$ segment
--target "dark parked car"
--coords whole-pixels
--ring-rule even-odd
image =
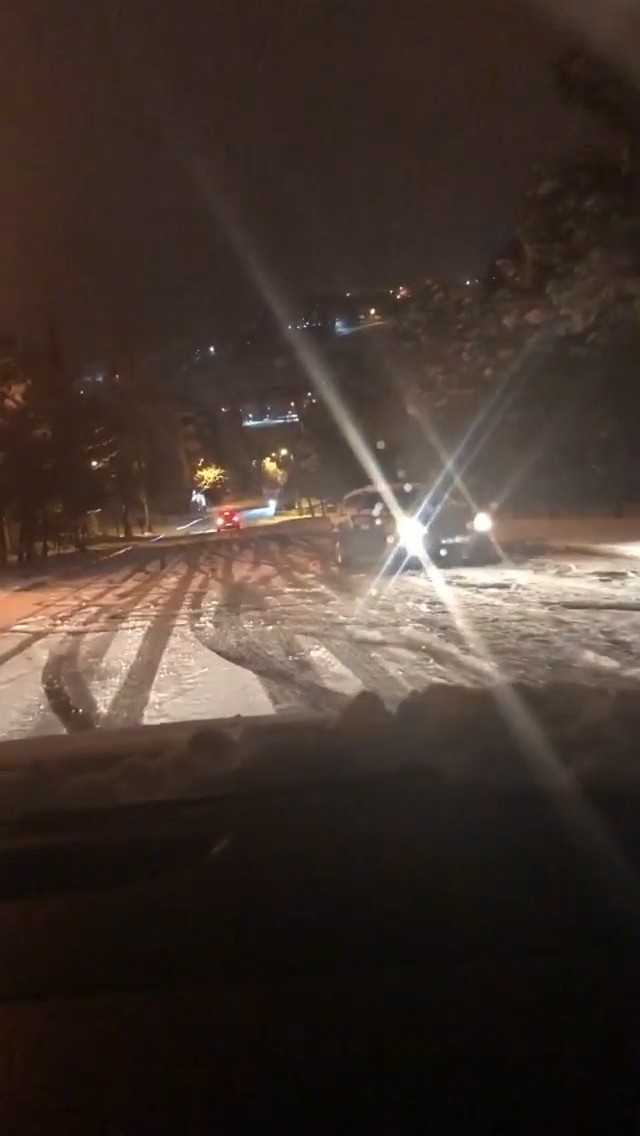
[[[386,562],[394,568],[423,562],[425,558],[443,565],[471,562],[486,562],[495,559],[495,546],[492,538],[493,518],[488,511],[477,511],[456,491],[433,494],[423,485],[403,483],[389,486],[397,503],[397,510],[392,511],[378,490],[371,486],[351,492],[343,499],[333,532],[335,561],[341,567],[365,567]]]

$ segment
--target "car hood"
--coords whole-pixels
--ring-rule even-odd
[[[291,789],[302,784],[401,770],[425,763],[447,779],[467,767],[491,781],[496,774],[503,786],[530,774],[527,761],[514,761],[514,735],[504,715],[504,702],[515,699],[534,714],[562,764],[592,774],[599,764],[592,753],[594,729],[611,733],[611,746],[602,749],[610,768],[614,748],[617,770],[629,768],[637,778],[636,727],[640,728],[640,699],[633,691],[616,692],[579,684],[552,684],[536,688],[517,683],[514,687],[470,687],[435,683],[419,694],[414,692],[393,712],[374,694],[362,692],[337,715],[284,715],[209,721],[194,721],[12,741],[0,745],[0,821],[87,807],[106,807],[148,801],[173,801],[284,788]]]

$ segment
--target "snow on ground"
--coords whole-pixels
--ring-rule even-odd
[[[605,548],[610,551],[619,547],[622,553],[640,556],[640,516],[631,516],[616,518],[608,516],[573,517],[507,518],[498,520],[496,531],[497,539],[511,544],[515,542],[541,542],[551,547],[580,547],[587,549]]]
[[[5,618],[0,639],[0,735],[6,740],[168,722],[241,716],[339,712],[362,689],[374,691],[393,709],[412,691],[443,682],[475,689],[499,682],[571,682],[613,690],[637,690],[640,677],[640,561],[601,549],[590,555],[547,547],[540,556],[528,555],[521,539],[506,547],[504,564],[451,569],[431,580],[419,571],[375,582],[370,575],[340,576],[330,561],[330,544],[320,530],[271,527],[224,536],[131,550],[74,580],[51,579],[44,589],[29,593],[30,603],[12,624]]]

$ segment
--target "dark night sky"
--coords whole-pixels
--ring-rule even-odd
[[[109,327],[125,320],[146,337],[162,342],[208,326],[218,333],[243,310],[252,291],[218,223],[194,182],[183,154],[211,166],[212,182],[223,188],[272,269],[292,289],[400,282],[427,275],[462,277],[477,272],[500,247],[532,164],[571,148],[586,138],[590,125],[556,103],[548,64],[563,43],[562,33],[525,0],[261,0],[153,0],[118,4],[116,0],[3,0],[0,18],[0,224],[1,230],[0,323],[9,329],[48,309],[59,321],[72,353],[92,352],[107,343]]]

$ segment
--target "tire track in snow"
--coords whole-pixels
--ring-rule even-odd
[[[401,646],[405,649],[424,652],[447,673],[451,682],[464,684],[493,683],[499,679],[499,669],[491,663],[473,654],[466,652],[438,636],[419,629],[407,629],[402,636]]]
[[[343,699],[335,692],[325,688],[318,682],[317,675],[300,646],[288,643],[285,635],[277,629],[256,628],[249,630],[244,624],[240,613],[220,613],[208,627],[202,623],[197,607],[192,612],[192,632],[200,643],[214,654],[239,667],[252,673],[261,681],[276,712],[311,708],[321,711],[330,711],[343,704]]]
[[[323,712],[332,711],[343,704],[344,698],[340,693],[325,687],[318,680],[318,675],[302,646],[288,628],[277,624],[266,592],[253,584],[250,577],[238,581],[234,575],[232,560],[221,563],[217,581],[222,591],[210,617],[202,609],[208,588],[202,587],[192,596],[191,625],[193,634],[203,646],[226,661],[252,673],[260,680],[276,712],[295,709],[313,709]]]
[[[420,689],[428,683],[445,681],[463,685],[495,683],[500,678],[500,664],[478,654],[467,645],[463,627],[458,624],[444,600],[436,595],[431,586],[426,591],[423,578],[412,574],[393,583],[392,588],[386,588],[377,596],[368,622],[380,627],[385,640],[386,653],[394,658],[400,667],[400,673],[411,689]],[[464,584],[465,620],[473,624],[474,638],[484,639],[483,620],[477,620],[476,586],[482,593],[482,603],[487,604],[487,590],[476,584],[468,591],[466,578]],[[497,597],[493,583],[488,599],[498,618],[504,614],[503,590]],[[418,610],[413,612],[405,606],[407,601],[420,601]],[[448,585],[455,590],[461,582],[455,575]],[[434,621],[441,625],[441,634],[432,630]],[[430,602],[430,610],[425,612],[425,596]],[[398,626],[398,610],[405,626]],[[406,626],[407,616],[413,618],[412,626]]]
[[[515,591],[510,587],[508,601],[496,589],[495,581],[484,587],[480,581],[456,581],[463,589],[466,616],[472,623],[496,669],[496,676],[509,680],[548,681],[552,679],[600,685],[604,682],[609,687],[630,687],[637,678],[637,668],[629,669],[629,647],[626,642],[621,645],[626,656],[622,662],[601,650],[609,647],[610,624],[602,624],[603,607],[609,610],[613,605],[604,601],[602,585],[598,588],[591,583],[561,581],[561,593],[573,588],[575,594],[600,596],[598,605],[581,600],[575,604],[557,599],[556,578],[548,572],[532,577],[530,573]],[[430,618],[426,617],[421,603],[414,619],[417,626],[451,619],[439,603]],[[589,622],[576,622],[575,618],[563,616],[563,610],[584,609],[592,616]],[[640,662],[632,653],[631,662]],[[458,637],[458,628],[451,631]]]
[[[98,727],[109,710],[112,702],[136,656],[149,624],[155,616],[158,607],[173,589],[186,569],[185,561],[177,557],[165,573],[144,585],[133,597],[127,596],[125,603],[119,603],[117,609],[108,613],[109,627],[104,631],[87,634],[81,642],[80,670],[85,682],[93,695],[95,708],[95,722]]]
[[[0,667],[49,635],[54,634],[57,629],[48,622],[46,627],[29,633],[29,625],[39,619],[41,610],[35,616],[31,616],[15,625],[15,630],[10,628],[7,634],[17,634],[26,633],[26,638],[0,655]],[[71,606],[67,603],[62,607],[58,609],[57,618],[66,620],[71,619],[78,615],[85,609],[87,602],[97,603],[105,596],[113,593],[114,585],[112,577],[107,584],[101,584],[89,597],[88,602],[86,594]],[[130,569],[120,582],[125,583],[141,571],[140,567]]]
[[[290,559],[283,559],[282,574],[293,591],[295,605],[303,612],[307,611],[302,597],[309,594],[309,579],[313,580],[314,589],[324,602],[322,610],[326,613],[327,599],[338,609],[341,633],[339,637],[335,632],[335,620],[329,628],[325,626],[315,630],[312,635],[340,664],[354,675],[363,688],[378,693],[389,705],[395,705],[404,697],[410,688],[398,672],[397,660],[391,658],[386,664],[379,649],[373,648],[372,637],[366,638],[366,629],[354,622],[351,610],[343,597],[328,587],[321,575],[308,573],[303,576]],[[368,647],[363,647],[365,641]]]
[[[197,565],[186,562],[184,572],[166,599],[160,605],[155,617],[148,626],[124,681],[117,692],[101,724],[106,728],[115,728],[120,726],[141,724],[152,687],[161,661],[174,629],[174,621],[182,608],[198,569]]]
[[[329,571],[325,568],[313,578],[314,590],[325,595],[344,614],[339,637],[332,631],[316,632],[316,636],[333,656],[357,678],[365,688],[377,692],[387,703],[394,705],[412,689],[420,689],[436,680],[472,685],[496,682],[498,675],[497,668],[467,649],[462,635],[452,622],[451,631],[462,644],[457,645],[440,636],[413,628],[398,630],[397,610],[403,607],[403,595],[383,595],[372,608],[359,607],[358,615],[354,620],[352,608],[354,601],[337,588],[338,582]],[[283,575],[300,596],[307,589],[307,577],[301,575],[290,556],[283,566]],[[450,614],[442,603],[438,601],[447,622],[451,621]]]
[[[42,671],[42,684],[48,705],[68,732],[81,732],[94,729],[100,725],[101,712],[91,689],[91,680],[99,664],[119,630],[118,625],[101,632],[87,631],[88,626],[97,616],[109,618],[116,614],[126,616],[136,609],[149,594],[156,590],[167,568],[160,568],[160,574],[138,582],[132,587],[127,587],[128,579],[116,591],[109,589],[109,602],[82,610],[82,617],[78,627],[69,630],[49,654]],[[90,635],[94,643],[85,666],[80,666],[80,649]],[[118,606],[114,614],[114,601]],[[34,733],[39,729],[36,722]]]
[[[193,720],[209,718],[272,714],[274,709],[260,681],[251,672],[239,669],[205,647],[194,635],[191,629],[189,616],[192,606],[211,589],[212,577],[206,569],[200,568],[194,585],[184,602],[181,616],[177,620],[170,642],[170,646],[164,653],[149,695],[144,715],[144,723]]]

